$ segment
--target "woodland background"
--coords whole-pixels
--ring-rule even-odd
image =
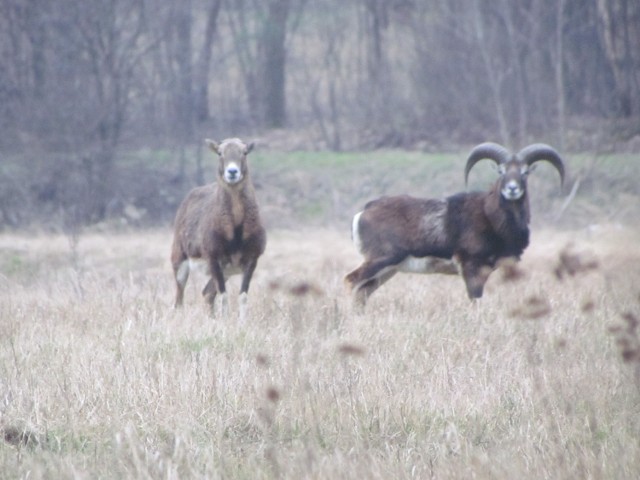
[[[640,1],[631,0],[0,0],[0,464],[3,478],[46,479],[126,478],[387,479],[640,478],[640,249]],[[517,269],[495,271],[480,302],[469,303],[460,277],[399,275],[373,296],[363,315],[353,311],[342,277],[362,261],[349,239],[350,217],[371,197],[395,193],[441,197],[464,189],[463,166],[470,147],[490,139],[516,150],[531,142],[545,141],[560,150],[568,168],[563,191],[556,172],[543,162],[530,179],[533,238]],[[188,283],[184,310],[172,310],[174,287],[169,257],[172,217],[189,187],[214,180],[214,160],[202,140],[230,136],[257,141],[249,162],[269,240],[252,282],[248,323],[236,322],[239,277],[229,279],[231,317],[211,319],[200,294],[206,276],[195,271]],[[496,175],[485,161],[471,172],[469,188],[485,188]]]
[[[0,0],[0,229],[47,223],[59,227],[83,225],[125,216],[148,223],[169,222],[179,200],[191,186],[211,180],[210,159],[203,151],[203,138],[235,136],[256,140],[260,151],[371,151],[396,148],[430,152],[454,152],[461,163],[470,145],[489,139],[517,149],[532,141],[546,141],[563,152],[626,153],[640,151],[640,3],[632,0],[173,0]]]

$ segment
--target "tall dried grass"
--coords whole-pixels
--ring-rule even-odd
[[[183,311],[172,311],[173,286],[168,259],[170,233],[84,234],[74,246],[64,237],[0,236],[0,425],[4,440],[0,445],[0,464],[5,478],[574,478],[636,478],[640,476],[639,355],[629,353],[638,340],[633,320],[640,316],[640,255],[637,230],[612,230],[599,233],[536,231],[522,262],[491,276],[484,299],[470,304],[460,278],[440,276],[397,276],[372,297],[365,314],[352,313],[341,279],[359,260],[343,231],[273,232],[252,284],[249,323],[240,326],[234,319],[210,319],[199,292],[204,279],[196,276],[188,287]],[[235,279],[229,290],[238,291]]]

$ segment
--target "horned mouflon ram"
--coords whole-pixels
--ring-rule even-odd
[[[496,162],[499,178],[488,192],[461,192],[444,199],[431,199],[415,198],[408,195],[381,197],[366,204],[364,210],[354,216],[352,224],[352,238],[358,250],[364,257],[364,263],[345,276],[345,282],[354,295],[355,303],[363,307],[370,295],[397,272],[461,274],[465,282],[468,295],[471,299],[482,297],[485,283],[500,259],[511,257],[519,259],[529,243],[529,229],[530,213],[526,179],[538,161],[547,161],[556,168],[563,184],[565,173],[564,163],[557,151],[545,144],[532,144],[513,154],[499,144],[488,142],[476,146],[469,154],[464,173],[466,184],[470,170],[481,160],[486,159]]]

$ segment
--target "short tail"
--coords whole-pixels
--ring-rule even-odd
[[[352,222],[351,238],[358,252],[362,253],[362,243],[359,230],[359,224],[360,218],[363,212],[362,210],[354,215]]]

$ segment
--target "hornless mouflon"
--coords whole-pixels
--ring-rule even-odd
[[[180,307],[183,302],[184,289],[191,269],[199,261],[203,261],[211,277],[202,292],[213,313],[217,293],[222,297],[222,309],[225,314],[228,307],[225,282],[230,275],[242,274],[239,301],[240,317],[243,321],[246,315],[248,289],[259,258],[263,254],[266,244],[266,233],[260,218],[258,205],[247,162],[247,156],[253,147],[253,142],[247,145],[237,138],[229,138],[219,143],[206,139],[207,146],[219,156],[216,183],[195,188],[189,192],[177,211],[174,224],[174,236],[171,259],[176,285],[175,307]]]

